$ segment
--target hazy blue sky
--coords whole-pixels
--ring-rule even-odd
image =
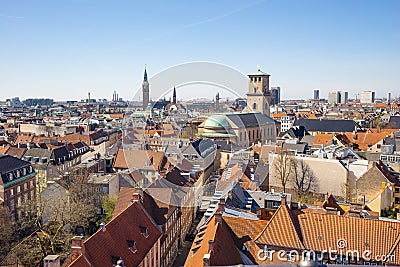
[[[114,1],[88,0],[0,0],[0,100],[18,95],[23,99],[29,97],[48,97],[58,99],[83,99],[89,89],[93,97],[112,99],[112,92],[116,89],[123,98],[131,98],[140,86],[142,80],[144,65],[147,64],[149,77],[169,66],[189,61],[210,61],[225,64],[246,73],[255,71],[258,64],[271,75],[271,84],[282,86],[282,98],[311,98],[313,89],[320,88],[322,98],[331,90],[348,90],[351,98],[360,90],[376,90],[378,97],[390,92],[396,96],[400,94],[400,0],[292,0],[238,1],[234,0],[202,1],[141,1],[119,0]],[[192,97],[201,96],[197,90]]]

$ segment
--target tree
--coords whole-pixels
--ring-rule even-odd
[[[102,220],[107,223],[108,222],[112,219],[112,216],[114,211],[118,196],[114,196],[106,195],[107,196],[103,196],[101,200],[102,200],[102,208],[105,210],[106,214],[105,218]]]
[[[24,240],[13,249],[13,251],[24,266],[37,266],[46,255],[53,254],[58,254],[62,258],[66,258],[70,250],[70,240],[75,235],[83,235],[87,233],[90,225],[95,225],[98,218],[97,213],[97,207],[95,204],[96,195],[91,190],[92,186],[85,181],[78,181],[67,172],[68,177],[64,177],[58,182],[54,184],[50,194],[45,197],[39,196],[35,201],[27,200],[19,207],[22,216],[17,220],[19,238]]]
[[[298,195],[301,196],[305,194],[316,190],[318,186],[318,182],[316,177],[308,164],[302,159],[297,159],[293,158],[291,164],[292,162],[293,178],[293,183],[294,187],[296,190]]]
[[[291,177],[291,175],[293,170],[293,166],[292,162],[293,158],[291,154],[286,150],[281,150],[277,157],[274,161],[274,166],[275,174],[277,177],[283,189],[283,192],[286,193],[286,187]]]
[[[11,220],[11,215],[9,210],[7,206],[0,204],[0,244],[1,242],[0,249],[0,264],[7,255],[11,249],[14,243],[18,240],[16,237],[16,229],[15,225]]]

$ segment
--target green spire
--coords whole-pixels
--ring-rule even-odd
[[[144,75],[144,82],[148,82],[147,72],[146,68],[146,64],[145,66]]]

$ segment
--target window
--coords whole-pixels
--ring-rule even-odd
[[[11,189],[10,192],[10,196],[13,196],[14,194],[14,189]]]
[[[13,173],[9,173],[8,177],[9,175],[9,180],[12,181],[14,177]]]
[[[127,243],[128,248],[132,253],[136,253],[137,251],[136,245],[136,241],[132,240],[128,240],[126,241]]]
[[[400,188],[396,187],[395,189],[395,193],[400,193]]]
[[[20,193],[21,191],[21,187],[19,186],[17,186],[17,193]]]
[[[257,104],[255,103],[253,103],[253,110],[256,110],[257,108]]]
[[[24,183],[24,190],[27,190],[28,188],[28,183]]]
[[[143,234],[144,237],[147,238],[149,237],[148,228],[149,227],[146,227],[140,226],[140,230],[141,234]]]

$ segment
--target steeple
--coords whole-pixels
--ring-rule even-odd
[[[176,89],[174,85],[173,94],[173,104],[174,104],[178,103],[176,101]]]
[[[146,66],[145,65],[144,76],[144,80],[142,81],[147,82],[148,82],[147,71]]]
[[[147,107],[149,103],[150,98],[149,95],[149,84],[148,79],[146,66],[145,65],[144,75],[144,79],[142,85],[143,103],[143,109],[144,111]]]

